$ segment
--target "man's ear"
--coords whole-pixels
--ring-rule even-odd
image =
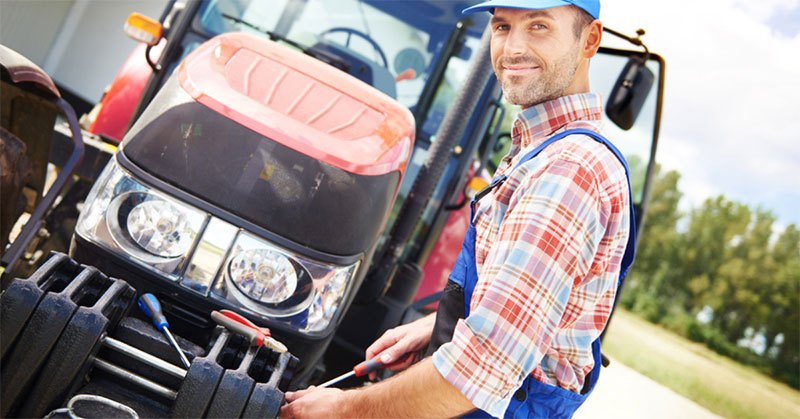
[[[582,53],[585,59],[592,58],[597,52],[600,46],[601,40],[602,40],[603,28],[602,22],[598,20],[594,20],[584,29],[582,39],[583,43]]]

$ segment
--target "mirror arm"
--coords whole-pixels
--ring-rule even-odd
[[[449,211],[458,210],[464,207],[469,200],[471,198],[468,198],[466,193],[468,186],[469,185],[465,185],[463,191],[462,191],[464,196],[462,198],[459,202],[445,206],[444,210]]]
[[[644,29],[638,29],[636,32],[636,37],[631,37],[626,35],[622,33],[607,27],[603,27],[604,31],[627,41],[634,45],[642,47],[644,50],[644,60],[646,61],[649,57],[650,53],[648,47],[644,43],[641,38],[645,33]]]
[[[145,58],[148,65],[150,66],[154,73],[155,73],[159,72],[161,68],[159,67],[157,63],[153,62],[151,58],[150,53],[152,49],[155,45],[149,45],[146,47],[145,54]]]

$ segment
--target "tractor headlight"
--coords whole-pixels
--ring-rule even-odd
[[[179,283],[190,292],[198,293],[207,298],[223,301],[259,316],[288,324],[295,329],[307,333],[323,332],[333,322],[349,291],[361,262],[337,264],[321,262],[286,249],[165,194],[141,182],[122,169],[114,159],[105,169],[87,198],[75,231],[84,238],[160,275]]]
[[[307,329],[314,331],[323,330],[333,316],[340,305],[342,296],[344,295],[352,273],[348,270],[337,270],[331,277],[321,288],[320,292],[316,293],[313,302],[309,308]]]
[[[134,207],[127,216],[127,232],[135,243],[145,250],[157,256],[168,258],[178,257],[184,254],[192,243],[197,233],[190,225],[186,212],[167,201],[156,199],[143,202]]]
[[[323,330],[330,324],[342,302],[358,266],[358,262],[348,266],[339,266],[318,262],[279,247],[246,232],[241,232],[232,247],[231,254],[224,267],[224,281],[219,281],[213,292],[238,303],[252,312],[273,317],[281,317],[299,329],[309,332],[318,332]]]
[[[123,252],[149,268],[157,270],[176,280],[192,246],[208,217],[202,212],[150,188],[124,173],[113,160],[98,180],[98,184],[86,200],[86,206],[79,219],[76,230],[83,236],[111,250]]]
[[[298,278],[296,270],[287,257],[275,251],[267,249],[253,249],[239,254],[230,261],[228,273],[232,282],[238,289],[249,297],[261,302],[272,304],[280,303],[288,299],[297,288]]]

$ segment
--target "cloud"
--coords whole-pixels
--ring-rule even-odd
[[[667,168],[678,170],[682,175],[681,188],[690,204],[697,205],[708,196],[722,193],[730,199],[773,210],[783,222],[800,224],[800,67],[800,35],[787,36],[788,30],[775,31],[771,24],[777,14],[800,8],[800,0],[773,0],[754,2],[739,0],[709,0],[701,2],[677,1],[660,6],[631,0],[617,0],[604,2],[603,20],[606,25],[630,34],[640,26],[647,30],[645,40],[650,48],[664,56],[667,64],[664,114],[658,160]]]
[[[777,33],[787,37],[796,37],[800,32],[800,2],[797,4],[790,8],[776,12],[769,20],[768,23]]]
[[[761,0],[757,1],[745,0],[732,0],[730,5],[743,11],[754,19],[761,22],[766,22],[778,14],[800,7],[800,0]]]

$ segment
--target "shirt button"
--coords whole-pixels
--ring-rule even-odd
[[[514,398],[518,401],[522,402],[526,400],[527,394],[522,387],[514,393]]]

